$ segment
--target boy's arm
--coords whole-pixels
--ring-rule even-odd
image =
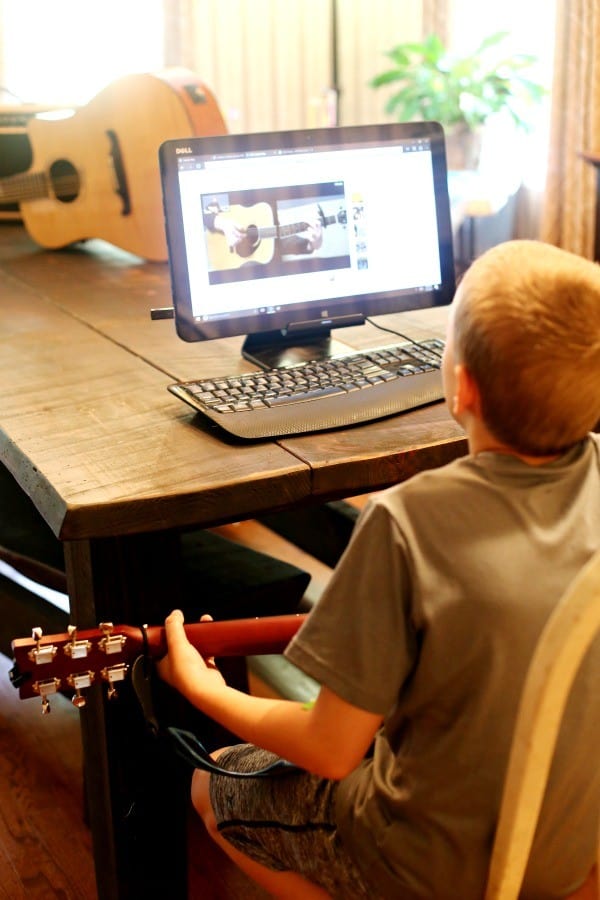
[[[165,624],[169,653],[157,664],[161,677],[178,690],[195,706],[244,740],[271,751],[309,771],[328,778],[339,779],[350,773],[363,759],[382,720],[381,716],[361,709],[345,701],[326,687],[322,688],[314,705],[309,709],[297,702],[253,697],[229,687],[211,661],[204,661],[185,636],[182,612],[174,611],[166,620]]]

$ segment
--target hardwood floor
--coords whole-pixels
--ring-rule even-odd
[[[42,720],[40,704],[35,701],[20,701],[8,678],[11,662],[6,656],[0,655],[0,792],[3,800],[0,806],[0,898],[8,900],[59,898],[66,900],[92,900],[96,897],[90,834],[84,823],[78,713],[65,697],[59,696],[53,701],[53,712]]]
[[[81,752],[77,711],[65,697],[59,695],[52,700],[52,713],[42,718],[39,703],[33,700],[21,702],[8,677],[11,661],[0,654],[0,849],[0,900],[97,900],[90,833],[83,816]],[[196,816],[191,811],[189,825],[189,897],[207,900],[264,900],[267,895],[244,877],[211,842]]]
[[[94,869],[90,834],[83,817],[82,767],[78,712],[61,694],[52,699],[52,714],[42,717],[40,703],[34,700],[21,701],[7,676],[12,663],[5,654],[8,650],[4,643],[0,657],[0,847],[0,900],[96,900]],[[189,897],[205,900],[265,900],[266,894],[246,879],[210,841],[192,813],[189,825]],[[295,563],[311,572],[313,578],[308,592],[318,596],[332,571],[257,523],[248,522],[219,529],[228,537]],[[17,600],[26,600],[23,588],[0,576],[0,608],[9,620],[11,606]],[[35,609],[35,597],[29,601]]]

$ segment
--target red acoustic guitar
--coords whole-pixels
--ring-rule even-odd
[[[115,695],[119,683],[126,678],[135,659],[144,653],[155,659],[167,653],[164,627],[138,627],[104,623],[97,629],[79,631],[72,625],[67,633],[44,636],[39,628],[34,629],[32,638],[13,640],[11,644],[15,661],[10,676],[22,699],[41,697],[43,712],[49,712],[49,696],[69,688],[74,690],[73,703],[78,707],[85,706],[85,697],[81,692],[98,680],[107,683],[109,698]],[[204,657],[220,657],[280,653],[306,618],[305,614],[233,620],[201,622],[184,626],[188,638]]]
[[[202,136],[222,134],[228,131],[213,94],[193,73],[185,69],[173,68],[154,74],[132,74],[116,80],[68,118],[57,119],[31,118],[26,129],[33,150],[30,171],[0,179],[0,203],[19,203],[21,216],[29,235],[43,247],[56,248],[89,238],[101,238],[125,250],[153,261],[167,261],[167,248],[164,230],[158,156],[159,145],[166,140],[195,135]]]

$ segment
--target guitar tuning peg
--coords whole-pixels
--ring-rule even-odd
[[[94,680],[94,672],[90,671],[86,671],[75,674],[68,675],[67,681],[70,686],[75,688],[75,693],[71,700],[72,704],[79,709],[83,708],[86,704],[86,697],[81,693],[82,689],[90,687]]]
[[[103,680],[107,682],[107,697],[110,701],[118,696],[117,688],[115,686],[116,682],[123,681],[129,668],[128,664],[122,663],[116,665],[103,668],[100,673]]]
[[[85,639],[79,640],[77,637],[77,627],[71,623],[68,627],[68,632],[70,639],[69,643],[65,644],[63,648],[65,654],[74,659],[83,658],[87,657],[92,645],[91,642]]]
[[[28,654],[28,658],[37,665],[44,665],[52,662],[58,649],[53,644],[42,645],[43,632],[41,627],[37,626],[32,629],[32,638],[35,642],[35,647],[30,650]]]
[[[118,634],[112,634],[114,626],[112,622],[102,622],[99,626],[103,634],[103,638],[99,642],[100,649],[107,655],[120,653],[127,639],[124,635]]]
[[[57,692],[60,688],[61,684],[60,679],[54,677],[52,678],[43,680],[35,681],[32,686],[34,692],[41,696],[42,702],[42,714],[49,714],[51,710],[49,699],[49,695]]]

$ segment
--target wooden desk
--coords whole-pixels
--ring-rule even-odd
[[[240,354],[241,338],[187,345],[176,337],[172,321],[151,322],[149,308],[170,304],[167,266],[146,263],[95,240],[70,250],[52,253],[39,250],[16,224],[0,225],[0,287],[2,302],[0,356],[4,385],[0,401],[0,457],[64,544],[72,619],[80,627],[95,627],[99,621],[159,622],[178,602],[178,531],[188,526],[208,526],[384,487],[425,468],[440,465],[465,452],[464,437],[441,403],[381,422],[330,433],[249,444],[226,438],[165,390],[170,381],[251,369]],[[125,685],[117,702],[107,704],[101,690],[93,686],[81,718],[88,802],[100,898],[185,897],[185,777],[175,760],[147,750],[138,709]],[[395,324],[415,336],[443,333],[445,310],[405,315]],[[394,338],[369,326],[347,329],[342,339],[352,347],[390,343]]]

